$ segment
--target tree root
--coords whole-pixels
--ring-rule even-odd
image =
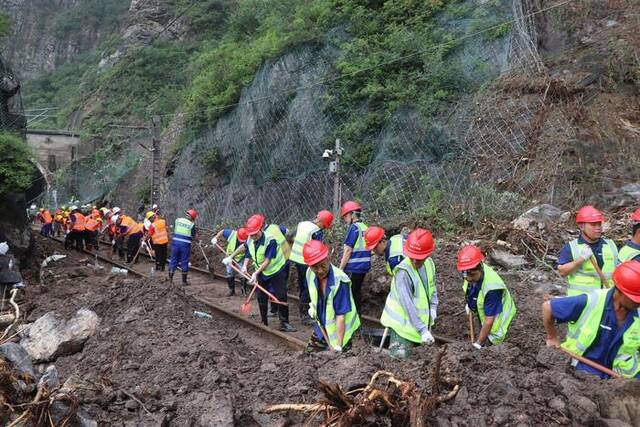
[[[459,381],[446,369],[442,370],[442,358],[447,349],[445,345],[435,358],[431,378],[431,392],[427,393],[418,389],[414,381],[401,380],[389,371],[377,371],[365,387],[345,393],[339,385],[320,382],[317,388],[323,393],[323,398],[317,402],[308,404],[300,403],[272,405],[264,409],[263,413],[286,412],[310,413],[304,425],[320,425],[326,427],[343,427],[368,424],[374,419],[391,421],[391,425],[407,425],[413,427],[426,427],[427,418],[440,404],[454,398],[459,390]],[[319,416],[325,416],[321,424],[313,421]]]

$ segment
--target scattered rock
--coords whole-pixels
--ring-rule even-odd
[[[528,264],[524,256],[520,255],[515,255],[505,251],[496,249],[491,252],[491,258],[495,263],[508,270],[522,268]]]
[[[569,398],[569,403],[570,411],[573,420],[582,425],[589,425],[593,424],[595,419],[599,416],[598,406],[591,400],[584,396],[579,395],[575,395]]]
[[[131,411],[134,411],[138,409],[139,407],[139,403],[132,399],[130,400],[128,400],[125,404],[125,408]]]
[[[22,375],[27,374],[35,378],[36,374],[32,363],[28,353],[21,345],[10,342],[0,345],[0,356],[2,356],[11,363],[14,370],[19,371]]]
[[[562,215],[562,211],[553,205],[547,204],[543,204],[534,207],[525,212],[512,222],[514,228],[526,231],[532,228],[544,229],[558,221]]]
[[[566,404],[562,398],[556,396],[549,401],[548,405],[550,408],[555,410],[563,414],[565,413],[566,408]]]
[[[198,419],[197,425],[201,427],[234,427],[234,411],[232,401],[226,395],[221,392],[215,392],[207,401],[208,406],[203,408],[204,411]]]
[[[99,321],[98,317],[93,311],[86,309],[81,309],[68,321],[60,320],[53,312],[49,312],[25,328],[21,333],[21,344],[34,362],[45,362],[54,360],[58,357],[75,353],[82,349],[86,340],[96,332]]]
[[[640,201],[640,183],[629,183],[605,195],[605,199],[611,208],[633,206],[637,205]]]
[[[44,373],[40,379],[38,383],[38,387],[45,386],[48,390],[52,390],[57,389],[60,385],[59,375],[57,370],[54,365],[49,365],[46,369]]]

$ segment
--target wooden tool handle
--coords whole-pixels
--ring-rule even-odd
[[[587,358],[578,355],[572,352],[561,347],[556,347],[561,351],[565,353],[571,357],[579,361],[612,377],[618,379],[622,378],[622,376],[616,372],[597,363]]]
[[[608,281],[608,280],[600,268],[595,257],[595,255],[590,256],[590,261],[600,278],[602,286],[606,289],[610,288]]]

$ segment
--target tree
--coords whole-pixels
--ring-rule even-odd
[[[30,185],[33,179],[34,165],[30,162],[31,152],[28,146],[17,136],[11,133],[5,132],[0,132],[0,196],[24,192]]]

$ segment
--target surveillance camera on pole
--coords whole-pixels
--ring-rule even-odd
[[[337,217],[340,204],[340,161],[343,151],[340,145],[340,140],[336,138],[334,150],[326,149],[323,151],[322,158],[324,161],[329,162],[329,172],[334,175],[333,207],[334,213]]]

